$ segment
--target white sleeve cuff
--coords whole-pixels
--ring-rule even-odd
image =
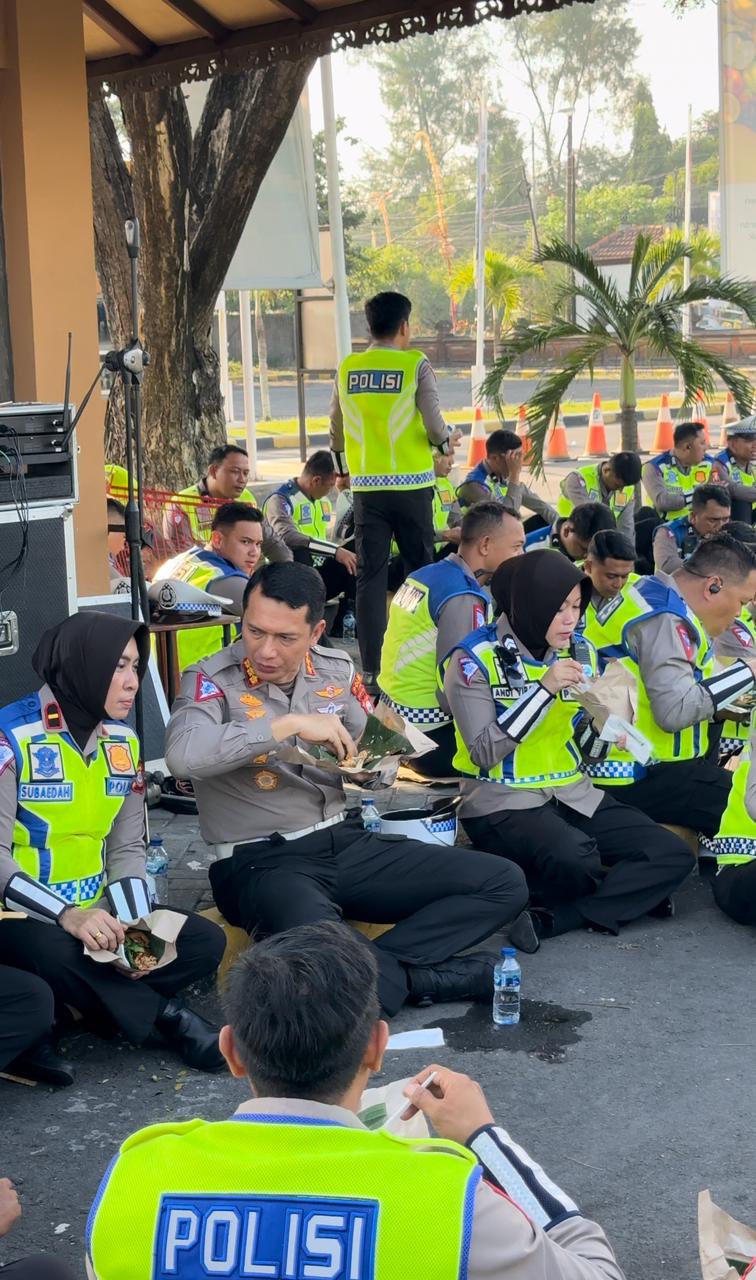
[[[520,699],[497,716],[497,723],[504,733],[515,742],[521,742],[535,727],[547,712],[554,697],[543,685],[538,684],[531,693]]]
[[[51,890],[40,882],[20,871],[11,877],[5,889],[5,905],[7,909],[25,912],[30,918],[50,923],[56,922],[64,910],[70,905],[65,898]]]

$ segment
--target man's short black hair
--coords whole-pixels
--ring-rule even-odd
[[[601,530],[615,529],[615,520],[609,508],[604,504],[596,502],[582,504],[574,508],[570,515],[566,518],[570,523],[575,534],[584,541],[588,542]]]
[[[483,537],[491,536],[497,532],[504,518],[519,519],[499,501],[495,499],[486,499],[473,504],[466,510],[461,523],[460,543],[468,545],[474,544]]]
[[[227,443],[227,444],[215,447],[211,452],[208,459],[208,466],[217,466],[223,463],[231,454],[242,454],[248,459],[248,452],[243,446],[233,443]]]
[[[638,484],[641,478],[642,464],[638,454],[630,451],[622,451],[610,456],[609,463],[614,474],[625,486]]]
[[[378,339],[390,338],[395,336],[404,322],[409,320],[413,304],[405,295],[392,291],[385,291],[377,294],[365,303],[365,313],[371,336]]]
[[[315,477],[324,479],[336,475],[336,468],[332,453],[326,449],[321,449],[313,453],[307,460],[303,468],[303,473]]]
[[[751,525],[743,521],[735,520],[730,520],[721,528],[721,533],[727,534],[736,540],[745,543],[750,546],[756,546],[756,529]]]
[[[486,443],[486,452],[488,456],[498,455],[522,448],[522,441],[516,433],[510,430],[502,428],[497,428],[488,435]]]
[[[360,1069],[372,1028],[379,1016],[375,951],[345,924],[331,921],[297,927],[268,937],[243,953],[229,974],[223,999],[225,1015],[232,1029],[237,1051],[258,1094],[332,1102],[340,1101]]]
[[[230,501],[218,507],[214,514],[211,525],[211,530],[233,528],[238,523],[246,521],[263,524],[264,517],[261,511],[249,503]]]
[[[693,490],[691,501],[691,510],[700,511],[704,509],[709,502],[715,502],[720,506],[729,510],[731,506],[731,498],[727,489],[722,485],[715,483],[707,483],[698,486]]]
[[[690,573],[698,577],[720,576],[725,582],[732,585],[743,583],[752,572],[756,571],[756,550],[726,533],[721,532],[708,539],[702,539],[679,571]]]
[[[617,529],[603,529],[592,536],[586,556],[604,564],[608,559],[634,563],[635,559],[635,551],[633,545],[628,538]]]
[[[326,598],[325,589],[320,573],[310,566],[290,561],[278,563],[268,563],[258,568],[249,580],[243,594],[243,610],[246,610],[251,593],[259,588],[264,597],[285,604],[293,610],[306,607],[306,620],[312,628],[324,618]]]
[[[698,422],[683,422],[678,424],[674,427],[673,436],[674,444],[678,446],[695,437],[704,430],[703,424]]]

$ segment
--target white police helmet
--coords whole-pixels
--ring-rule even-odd
[[[152,583],[147,592],[151,606],[151,613],[163,615],[170,614],[188,621],[209,618],[221,617],[223,606],[233,603],[229,599],[211,594],[191,584],[178,579],[167,579]]]

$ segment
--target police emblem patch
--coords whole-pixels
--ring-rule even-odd
[[[60,746],[56,744],[36,746],[30,745],[29,749],[30,761],[30,774],[32,781],[62,781],[64,777],[61,752]]]
[[[259,707],[263,705],[262,700],[250,694],[244,694],[240,695],[240,703],[247,707]]]
[[[692,661],[694,656],[694,645],[690,635],[687,629],[683,623],[678,623],[676,626],[677,633],[681,641],[685,656],[688,661]]]
[[[202,672],[198,672],[196,679],[194,700],[199,703],[215,699],[222,699],[224,696],[223,692],[207,675]]]
[[[103,747],[111,774],[118,775],[134,775],[134,767],[130,751],[124,743],[118,742],[106,742]]]
[[[742,623],[736,620],[732,625],[731,629],[733,633],[742,646],[747,648],[753,646],[753,639],[746,626]],[[0,772],[2,771],[0,767]]]
[[[460,674],[466,685],[470,686],[475,675],[478,670],[477,663],[471,658],[462,655],[459,660],[459,668]]]
[[[317,708],[317,712],[320,714],[338,714],[344,711],[344,704],[338,704],[331,702],[323,706]]]
[[[5,738],[0,737],[0,776],[14,759],[14,752],[12,747]]]
[[[485,624],[485,611],[481,603],[475,603],[473,606],[473,611],[472,630],[477,630]]]
[[[343,687],[340,687],[330,684],[315,692],[317,697],[332,699],[339,696],[344,692]]]
[[[256,787],[264,791],[272,791],[278,788],[279,784],[278,776],[274,772],[267,770],[261,770],[253,774],[253,782]]]

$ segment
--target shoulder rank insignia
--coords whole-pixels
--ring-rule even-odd
[[[250,687],[254,687],[260,684],[261,682],[259,677],[255,671],[249,659],[245,658],[242,664],[247,683]]]
[[[43,716],[45,730],[54,732],[62,729],[62,715],[57,703],[51,702],[45,706]]]

